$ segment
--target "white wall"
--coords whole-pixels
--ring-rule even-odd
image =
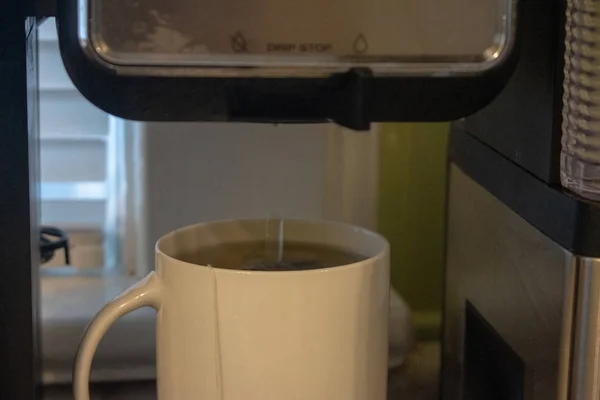
[[[140,149],[137,159],[131,161],[129,175],[130,215],[137,214],[127,225],[124,254],[127,269],[134,267],[139,273],[152,264],[154,243],[161,235],[176,228],[196,222],[219,219],[246,217],[284,217],[317,218],[346,221],[373,227],[376,213],[376,135],[345,131],[331,124],[295,125],[242,124],[224,123],[151,123],[138,125],[134,146]]]

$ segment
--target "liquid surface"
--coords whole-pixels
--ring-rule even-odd
[[[363,261],[366,257],[343,249],[322,245],[288,241],[278,242],[252,241],[254,242],[227,243],[211,247],[201,248],[192,253],[182,254],[176,258],[186,262],[201,265],[209,265],[216,268],[256,271],[286,271],[309,270],[335,267]]]

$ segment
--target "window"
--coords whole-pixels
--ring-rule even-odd
[[[107,114],[93,105],[79,93],[68,77],[61,59],[54,20],[50,18],[38,28],[40,137],[40,162],[41,226],[54,226],[67,232],[70,243],[70,266],[65,266],[64,253],[59,250],[51,260],[41,266],[40,282],[41,324],[41,338],[43,355],[42,378],[45,384],[70,384],[72,364],[80,337],[93,316],[108,300],[135,282],[139,277],[128,276],[120,257],[123,237],[119,232],[126,214],[125,155],[126,137],[135,138],[123,132],[129,124]],[[153,339],[154,313],[143,309],[111,330],[116,340],[98,350],[100,362],[95,365],[92,375],[93,379],[115,379],[125,374],[129,377],[152,377],[154,372],[154,348]],[[132,326],[145,334],[135,338],[135,344],[127,334]],[[131,348],[136,349],[132,356]]]
[[[42,225],[55,226],[66,231],[70,240],[71,265],[76,269],[114,269],[117,265],[116,259],[117,237],[114,233],[116,229],[119,193],[121,186],[119,176],[119,153],[123,122],[107,114],[94,106],[81,95],[71,82],[63,66],[59,50],[54,19],[49,19],[41,25],[39,31],[40,115],[41,211]],[[57,251],[53,259],[43,265],[44,271],[65,265],[64,252]]]

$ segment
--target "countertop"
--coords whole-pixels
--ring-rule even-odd
[[[438,400],[440,356],[440,346],[438,342],[418,342],[403,365],[390,371],[389,377],[388,400]],[[97,400],[156,400],[155,382],[151,381],[130,383],[125,382],[117,383],[106,383],[92,385],[92,399]],[[46,387],[44,399],[49,400],[63,400],[72,399],[70,384]]]
[[[418,342],[403,365],[390,371],[388,381],[388,400],[437,400],[439,392],[439,375],[441,362],[441,347],[439,342]]]

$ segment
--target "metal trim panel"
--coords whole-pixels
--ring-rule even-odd
[[[569,400],[588,400],[600,398],[600,258],[578,258],[576,262],[578,271],[577,282],[577,292],[574,305],[572,345],[573,349],[570,359],[571,363],[569,390]]]

